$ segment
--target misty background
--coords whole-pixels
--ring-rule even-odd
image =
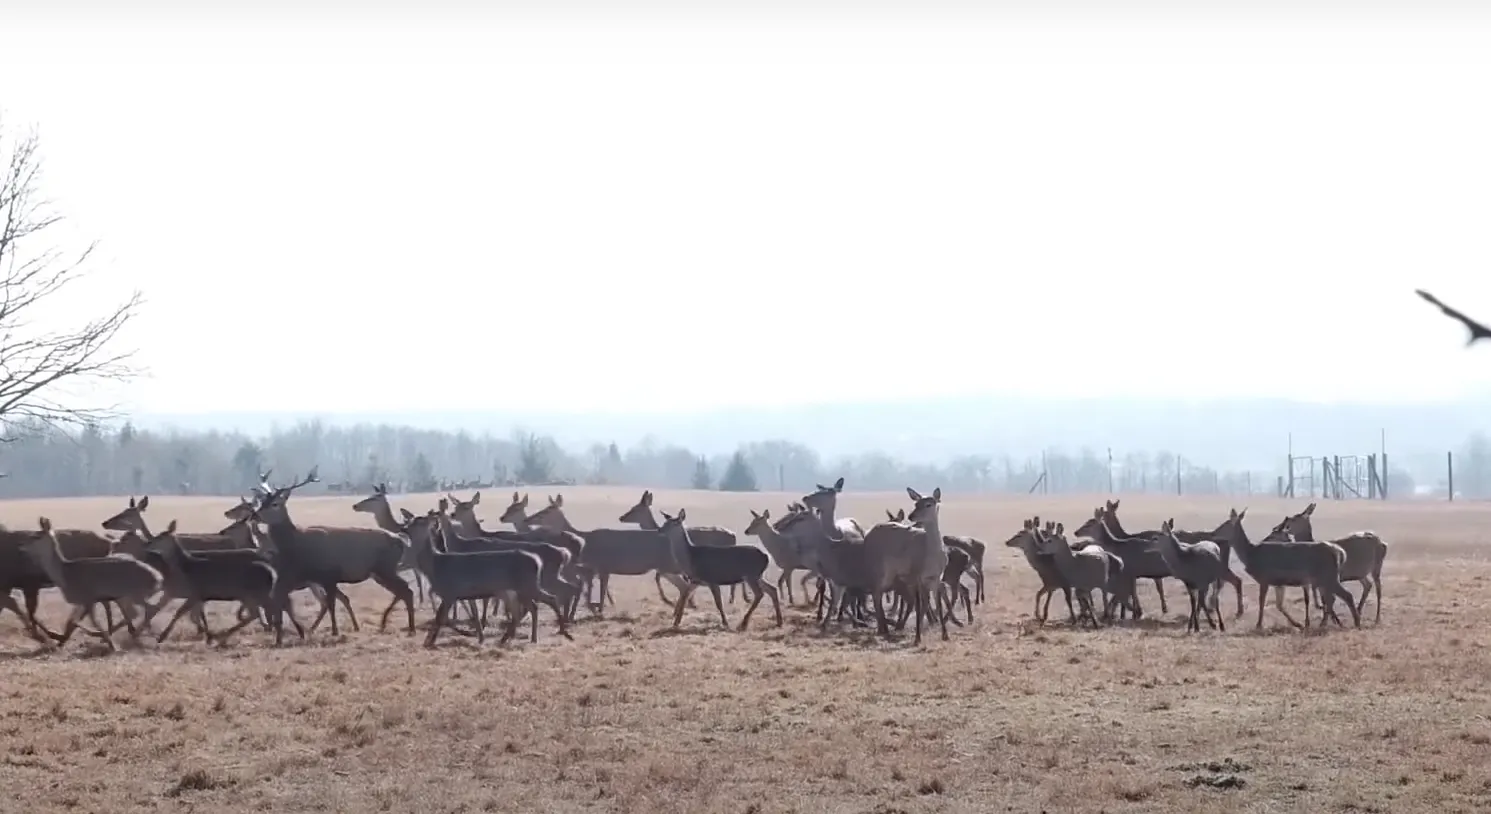
[[[323,478],[351,484],[511,480],[542,447],[544,480],[674,486],[720,479],[737,451],[763,489],[845,477],[850,487],[1024,491],[1044,468],[1056,490],[1158,489],[1271,492],[1288,455],[1388,455],[1390,495],[1439,490],[1447,450],[1462,455],[1455,488],[1468,496],[1491,495],[1491,356],[1410,292],[1422,286],[1473,314],[1490,315],[1491,109],[1477,103],[1491,74],[1491,10],[1451,3],[986,3],[650,3],[371,4],[353,19],[337,3],[188,5],[163,0],[130,6],[22,2],[8,8],[0,69],[0,124],[38,131],[46,160],[45,187],[80,240],[99,238],[96,274],[55,313],[92,313],[138,289],[146,299],[121,336],[146,376],[73,392],[74,398],[119,405],[120,421],[69,432],[46,426],[0,450],[0,495],[243,491],[261,465],[286,474],[320,463]]]

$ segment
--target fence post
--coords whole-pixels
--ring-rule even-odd
[[[1113,456],[1111,447],[1107,447],[1108,485],[1108,491],[1111,496],[1114,492],[1113,467]]]
[[[1454,484],[1453,461],[1453,451],[1447,451],[1447,474],[1448,496],[1449,501],[1453,503],[1454,497]]]
[[[1182,494],[1182,475],[1181,477],[1182,458],[1177,455],[1175,459],[1176,473],[1176,495],[1179,496]]]

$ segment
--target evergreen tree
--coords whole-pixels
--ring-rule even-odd
[[[708,462],[706,458],[702,456],[697,459],[695,470],[692,481],[692,488],[699,490],[709,490],[712,486],[712,478]]]
[[[732,457],[719,485],[719,491],[746,492],[753,492],[758,490],[754,471],[750,467],[742,451],[737,451]]]

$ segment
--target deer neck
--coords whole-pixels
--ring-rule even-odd
[[[940,508],[934,508],[926,517],[919,521],[919,525],[926,534],[928,546],[937,545],[942,545],[943,536],[940,530]],[[914,529],[917,524],[911,524]]]
[[[646,530],[656,531],[660,528],[650,507],[644,509],[642,516],[635,521],[641,529]]]
[[[532,525],[526,516],[520,512],[518,516],[509,521],[516,531],[523,532],[528,532],[532,531]],[[567,519],[564,524],[568,526]]]
[[[375,523],[384,530],[398,533],[403,530],[395,517],[390,503],[385,499],[377,502],[373,512]]]
[[[465,534],[475,536],[481,536],[483,532],[479,521],[475,515],[474,510],[464,509],[460,511],[452,513],[451,519]]]
[[[1075,555],[1064,539],[1058,537],[1053,534],[1047,538],[1047,545],[1048,551],[1057,561],[1064,562],[1070,562],[1075,559]]]
[[[63,567],[67,562],[63,557],[60,551],[59,544],[55,535],[49,535],[49,539],[39,545],[32,546],[32,551],[40,549],[40,555],[36,558],[42,570],[60,590],[63,585]]]
[[[1147,542],[1142,538],[1134,537],[1123,533],[1110,524],[1110,516],[1106,513],[1099,518],[1099,532],[1104,542],[1112,544],[1130,544]]]
[[[573,526],[562,511],[556,511],[555,516],[559,522],[556,525],[560,531],[569,533],[580,534],[582,533]],[[514,525],[521,531],[529,531],[533,530],[531,525],[525,517],[521,527],[515,521]]]
[[[1229,522],[1229,532],[1226,536],[1228,542],[1243,561],[1245,565],[1250,558],[1255,546],[1247,536],[1241,521]]]
[[[829,497],[823,504],[819,511],[819,516],[824,527],[830,529],[836,527],[836,497]]]
[[[685,574],[692,574],[692,546],[686,529],[680,524],[673,524],[665,534],[669,544],[671,554],[678,565],[683,568]]]

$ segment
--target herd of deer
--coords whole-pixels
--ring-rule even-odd
[[[494,601],[507,615],[504,643],[530,618],[530,641],[536,641],[540,605],[553,610],[559,634],[568,639],[582,596],[595,614],[605,608],[611,576],[653,574],[660,597],[673,605],[675,629],[698,586],[709,588],[724,625],[728,622],[720,589],[741,587],[751,602],[739,626],[743,631],[763,597],[770,597],[778,626],[783,624],[779,590],[793,603],[792,575],[800,570],[802,591],[816,577],[819,625],[847,617],[855,625],[868,624],[872,612],[880,634],[889,634],[886,600],[899,628],[915,613],[917,643],[929,619],[939,623],[944,640],[960,599],[967,619],[985,598],[984,542],[940,532],[941,490],[926,496],[907,488],[912,506],[869,528],[835,514],[844,479],[806,494],[780,517],[754,512],[745,533],[759,539],[762,548],[740,544],[728,528],[686,525],[686,513],[654,515],[650,490],[618,520],[636,527],[578,530],[566,519],[562,495],[530,515],[527,496],[516,494],[499,519],[516,530],[483,530],[476,515],[480,492],[464,502],[449,494],[423,515],[393,508],[383,484],[352,508],[371,515],[377,527],[300,526],[290,517],[289,500],[296,489],[317,481],[316,470],[284,488],[269,485],[267,472],[254,493],[223,513],[231,523],[213,535],[178,532],[175,521],[153,534],[144,519],[150,498],[135,499],[101,525],[118,539],[93,531],[58,529],[41,517],[38,531],[0,531],[0,610],[13,609],[36,640],[61,646],[79,629],[108,643],[119,626],[135,638],[172,599],[181,601],[156,641],[160,642],[186,614],[208,642],[222,641],[256,620],[283,640],[285,615],[302,638],[329,616],[333,635],[338,634],[338,603],[355,631],[360,627],[342,586],[374,580],[392,595],[379,629],[402,602],[409,634],[415,631],[415,593],[402,574],[412,570],[421,604],[427,589],[436,613],[425,640],[431,646],[445,627],[481,641]],[[1073,533],[1092,542],[1069,543],[1064,525],[1028,519],[1006,545],[1020,549],[1040,580],[1035,617],[1044,623],[1056,591],[1065,595],[1072,624],[1110,622],[1115,614],[1142,617],[1135,583],[1152,579],[1167,613],[1162,581],[1173,577],[1185,586],[1192,601],[1187,630],[1200,630],[1200,619],[1225,630],[1218,604],[1222,584],[1231,584],[1238,597],[1238,616],[1244,612],[1241,580],[1229,567],[1233,552],[1259,587],[1259,626],[1269,587],[1286,619],[1300,627],[1283,605],[1283,588],[1298,585],[1306,590],[1306,623],[1314,602],[1340,625],[1333,603],[1343,598],[1357,626],[1366,600],[1375,590],[1380,620],[1381,573],[1387,545],[1369,531],[1330,541],[1314,541],[1311,520],[1315,504],[1281,522],[1258,544],[1249,540],[1237,510],[1212,532],[1185,532],[1166,521],[1159,530],[1129,535],[1117,520],[1118,501],[1108,501]],[[55,586],[72,609],[62,634],[53,633],[36,618],[39,591]],[[203,611],[206,602],[238,602],[237,625],[214,634]],[[316,597],[321,611],[307,629],[294,614],[291,595],[304,588]],[[1342,587],[1343,580],[1365,583],[1359,600]],[[763,577],[773,560],[781,571],[774,585]],[[458,625],[458,610],[466,610],[472,631]],[[662,587],[665,580],[677,590],[671,601]]]

